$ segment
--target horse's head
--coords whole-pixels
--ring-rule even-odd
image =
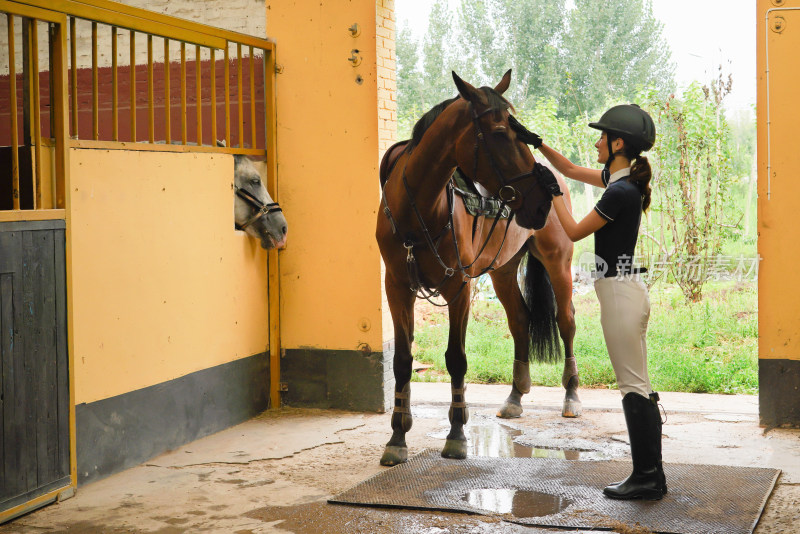
[[[261,178],[260,174],[248,157],[234,154],[235,166],[234,182],[235,196],[234,212],[236,226],[261,241],[262,248],[267,249],[276,248],[280,249],[286,247],[287,231],[287,222],[278,204],[273,202]]]
[[[509,126],[509,108],[514,108],[502,95],[509,87],[512,70],[508,70],[495,88],[486,87],[476,88],[464,81],[453,71],[453,77],[459,93],[463,100],[463,112],[468,114],[469,124],[457,140],[455,153],[458,166],[489,191],[505,201],[514,212],[517,223],[524,228],[540,229],[545,225],[552,201],[533,173],[535,160],[527,144],[518,138],[516,132]]]

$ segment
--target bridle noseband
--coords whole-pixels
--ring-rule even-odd
[[[268,203],[264,203],[255,196],[248,190],[234,186],[235,194],[238,197],[254,209],[256,210],[256,213],[243,224],[236,224],[236,229],[243,230],[257,221],[261,218],[275,212],[282,212],[282,210],[277,202]]]

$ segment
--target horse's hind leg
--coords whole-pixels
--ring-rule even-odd
[[[509,327],[514,343],[514,360],[512,389],[510,394],[496,415],[501,418],[512,418],[519,417],[523,411],[521,403],[522,395],[529,392],[531,385],[529,365],[529,343],[528,328],[529,316],[517,279],[517,272],[521,256],[517,256],[501,268],[490,273],[496,295],[506,311]]]
[[[573,347],[576,328],[572,298],[573,292],[571,266],[571,248],[568,252],[562,249],[552,254],[542,256],[541,260],[549,275],[556,301],[557,309],[556,319],[560,336],[564,346],[565,354],[565,360],[562,378],[562,384],[565,389],[565,396],[562,409],[562,417],[579,417],[582,412],[582,404],[578,395],[579,377]]]
[[[391,422],[393,433],[380,461],[381,465],[392,466],[407,461],[408,455],[408,450],[405,440],[405,435],[412,427],[412,417],[410,409],[410,381],[412,369],[412,362],[411,345],[413,338],[413,308],[416,297],[414,293],[410,291],[407,284],[392,281],[387,271],[386,282],[387,297],[394,324],[395,342],[395,349],[393,365],[395,380],[395,399]]]
[[[465,341],[470,301],[469,302],[470,286],[466,285],[456,298],[449,302],[449,321],[450,325],[448,345],[445,355],[447,368],[451,378],[451,404],[448,415],[451,425],[451,429],[441,454],[444,458],[463,459],[467,457],[467,439],[463,429],[468,420],[469,414],[465,397],[465,376],[467,369],[467,363],[465,347]]]

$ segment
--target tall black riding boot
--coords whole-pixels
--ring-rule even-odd
[[[668,492],[663,470],[661,450],[661,434],[662,424],[657,402],[659,398],[657,393],[651,393],[648,399],[636,393],[627,393],[622,401],[630,441],[633,464],[633,472],[625,481],[607,486],[603,491],[605,495],[612,498],[628,500],[635,499],[659,500]]]

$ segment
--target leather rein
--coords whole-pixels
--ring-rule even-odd
[[[428,287],[420,281],[419,268],[412,249],[420,242],[415,242],[413,234],[408,234],[402,244],[407,250],[407,266],[412,292],[416,293],[417,298],[425,299],[433,305],[443,307],[448,305],[434,302],[430,299],[439,297],[442,286],[457,272],[463,274],[463,283],[454,297],[455,299],[472,279],[477,278],[492,270],[504,246],[509,228],[514,216],[513,210],[505,229],[501,243],[496,254],[488,266],[475,275],[471,275],[467,272],[478,260],[488,244],[507,204],[516,200],[520,194],[513,184],[537,175],[532,170],[507,180],[499,168],[486,140],[480,122],[480,117],[497,110],[491,107],[478,114],[470,101],[469,103],[472,113],[472,121],[476,130],[476,141],[474,147],[474,164],[472,178],[477,175],[479,144],[482,143],[492,169],[502,185],[494,198],[500,201],[500,206],[488,234],[472,262],[467,265],[462,264],[453,218],[454,212],[454,185],[451,178],[447,185],[447,198],[449,210],[447,223],[441,232],[434,238],[428,228],[418,208],[408,184],[405,170],[408,161],[404,164],[402,179],[409,203],[421,228],[424,240],[436,260],[445,271],[444,278],[433,288]],[[451,267],[447,265],[438,250],[442,239],[449,229],[451,233],[456,254],[457,267]],[[385,199],[385,184],[381,191],[385,214],[389,220],[394,234],[398,234],[398,228]],[[525,193],[531,190],[533,185]]]
[[[248,219],[243,225],[236,224],[235,226],[237,230],[244,230],[261,218],[276,212],[282,212],[282,210],[277,202],[268,203],[264,203],[252,194],[250,191],[234,186],[235,195],[256,210],[255,214]]]

